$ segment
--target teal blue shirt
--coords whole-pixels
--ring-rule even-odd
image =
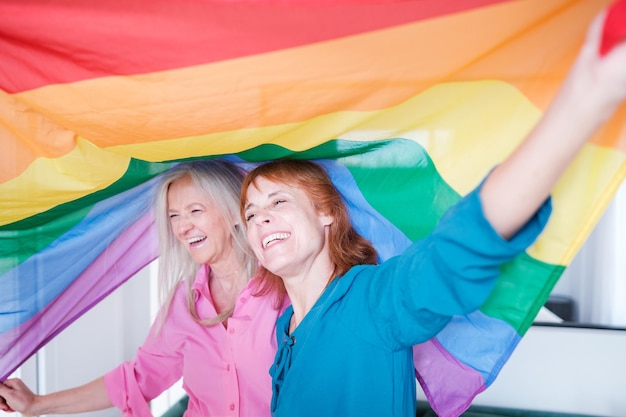
[[[380,264],[355,266],[343,276],[334,279],[291,335],[288,329],[293,310],[290,306],[277,322],[278,352],[270,371],[273,387],[272,412],[274,417],[324,417],[328,416],[355,417],[374,416],[415,417],[416,386],[412,347],[433,337],[447,324],[452,316],[468,314],[480,307],[489,295],[499,274],[499,266],[525,250],[543,230],[551,211],[551,204],[549,199],[528,223],[509,241],[502,239],[484,217],[477,188],[448,211],[428,238],[416,242],[403,253]]]

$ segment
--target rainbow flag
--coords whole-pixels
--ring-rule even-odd
[[[71,0],[17,0],[0,2],[0,309],[0,376],[1,380],[87,310],[158,256],[151,209],[151,195],[157,176],[179,161],[201,158],[229,158],[246,168],[265,160],[287,156],[321,160],[345,196],[358,229],[374,241],[383,260],[429,232],[445,209],[467,193],[522,140],[542,115],[576,55],[590,21],[609,0],[416,0],[302,0],[286,1],[153,0],[78,2]],[[493,382],[625,176],[624,107],[585,148],[554,191],[554,215],[542,236],[526,253],[506,265],[491,297],[479,311],[457,318],[435,338],[416,348],[418,380],[439,416],[456,416],[468,407],[473,398]]]

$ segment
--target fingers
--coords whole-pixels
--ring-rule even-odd
[[[12,412],[11,408],[8,405],[5,398],[4,397],[0,395],[0,410],[1,410],[5,412]],[[0,394],[2,394],[5,390],[6,386],[5,386],[4,382],[0,382]]]
[[[603,35],[604,25],[606,18],[607,11],[608,10],[604,9],[595,16],[587,31],[587,42],[596,45],[600,45],[601,39]]]
[[[8,413],[14,412],[14,411],[8,404],[6,400],[3,396],[0,395],[0,410],[1,410]],[[3,393],[6,389],[10,388],[4,384],[6,383],[0,382],[0,393]]]
[[[0,396],[0,410],[5,412],[10,413],[14,412],[14,410],[9,406],[4,398]]]
[[[615,46],[626,41],[626,0],[616,0],[608,9],[605,20],[603,19],[602,39],[599,51],[600,55],[603,56],[610,52],[613,48]]]
[[[21,387],[26,387],[20,379],[10,379],[0,382],[0,410],[9,413],[15,412],[16,411],[8,404],[7,397],[10,401],[11,396],[11,392],[16,388]]]
[[[611,49],[606,51],[605,56],[599,51],[607,46],[601,46],[606,40],[607,21],[611,12],[611,8],[605,8],[596,15],[589,27],[584,44],[578,57],[568,76],[568,82],[573,85],[572,91],[576,91],[585,96],[585,105],[592,111],[596,110],[604,115],[603,120],[611,116],[617,107],[621,105],[626,96],[626,40],[611,45]],[[626,0],[620,0],[620,3],[626,4]]]
[[[21,379],[17,378],[11,378],[13,379],[8,379],[1,383],[0,386],[0,395],[10,390],[15,389],[26,387],[26,386]]]

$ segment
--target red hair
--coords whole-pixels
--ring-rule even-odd
[[[329,229],[329,251],[331,260],[335,267],[334,273],[335,277],[344,275],[353,266],[361,264],[377,264],[377,252],[372,244],[355,230],[350,220],[346,206],[340,194],[323,168],[311,161],[305,160],[279,159],[261,165],[248,173],[243,182],[241,189],[240,209],[242,219],[245,225],[244,214],[247,190],[252,185],[254,186],[257,178],[262,177],[273,182],[286,184],[304,191],[318,213],[331,216],[333,221]],[[282,280],[277,276],[261,266],[258,274],[262,280],[260,294],[275,290],[282,294],[286,293]]]

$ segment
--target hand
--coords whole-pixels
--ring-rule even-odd
[[[14,410],[8,406],[5,399],[2,397],[0,397],[0,410],[9,413],[16,411]]]
[[[591,105],[601,104],[599,110],[605,112],[607,117],[611,116],[613,112],[626,98],[626,41],[622,40],[617,43],[609,50],[602,52],[602,43],[607,17],[608,9],[604,9],[593,21],[589,29],[581,52],[569,77],[569,82],[574,90],[583,89]]]
[[[17,411],[21,413],[26,417],[32,415],[28,413],[28,409],[31,407],[35,400],[36,396],[20,379],[9,379],[3,382],[0,382],[0,410],[7,412],[12,412]]]
[[[626,41],[626,0],[616,0],[610,7],[609,5],[608,14],[604,26],[602,42],[600,49],[600,54],[603,56],[607,54],[615,45]]]
[[[626,98],[626,41],[619,42],[604,55],[599,52],[607,12],[606,8],[596,16],[587,33],[586,39],[574,65],[553,101],[531,133],[509,157],[495,168],[485,181],[480,192],[484,214],[495,230],[505,239],[511,238],[528,221],[549,195],[554,186],[583,146],[606,121],[611,118]]]

